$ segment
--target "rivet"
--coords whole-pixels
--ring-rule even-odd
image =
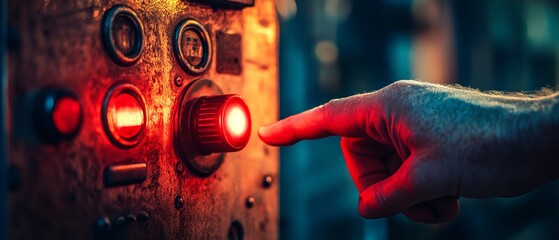
[[[101,217],[97,220],[96,225],[97,229],[102,232],[109,232],[111,229],[111,220],[106,217]]]
[[[124,216],[118,216],[114,221],[115,226],[124,226],[126,223],[127,222]]]
[[[131,214],[126,214],[128,215],[125,215],[126,224],[135,224],[137,221],[137,219],[135,215]]]
[[[174,80],[175,85],[178,87],[182,86],[183,82],[183,80],[180,76],[176,76]]]
[[[148,213],[144,211],[140,211],[137,215],[137,219],[139,223],[143,223],[147,221],[149,219],[149,215]]]
[[[180,174],[184,172],[184,166],[181,162],[177,162],[177,165],[176,163],[175,168],[176,172]]]
[[[272,187],[271,186],[273,182],[273,180],[272,176],[268,175],[266,175],[263,179],[263,186],[266,188]]]
[[[253,207],[255,202],[255,198],[253,196],[249,196],[248,198],[247,196],[246,202],[246,206],[247,208],[251,208]]]
[[[179,209],[183,208],[184,204],[184,198],[183,200],[182,196],[178,195],[179,196],[176,196],[174,203],[175,203],[175,207],[178,209]]]

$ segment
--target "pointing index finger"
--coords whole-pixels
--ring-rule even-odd
[[[341,99],[332,100],[325,104],[295,115],[289,117],[285,119],[259,129],[259,135],[262,140],[268,144],[276,146],[285,145],[290,145],[302,140],[321,138],[334,135],[338,135],[348,137],[361,137],[366,135],[365,128],[368,114],[370,113],[370,106],[375,104],[368,101],[367,94],[363,94]]]

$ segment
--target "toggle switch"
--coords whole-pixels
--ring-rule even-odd
[[[192,82],[184,91],[181,95],[181,101],[177,113],[175,129],[175,143],[183,159],[200,174],[209,174],[218,169],[223,160],[223,153],[228,152],[233,152],[242,150],[247,144],[250,137],[251,129],[251,121],[249,109],[241,96],[234,94],[229,94],[225,95],[218,86],[211,81],[206,79],[200,79]]]

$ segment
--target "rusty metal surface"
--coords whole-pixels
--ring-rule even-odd
[[[9,164],[20,170],[21,186],[9,193],[9,235],[11,239],[220,239],[228,237],[232,223],[235,229],[240,225],[246,239],[276,239],[278,232],[278,154],[276,149],[266,146],[257,137],[258,127],[277,118],[277,25],[273,0],[259,0],[254,6],[242,10],[217,8],[181,0],[124,2],[93,0],[11,0],[8,4],[8,24],[19,32],[19,47],[8,54],[9,77],[8,144]],[[172,118],[177,111],[178,97],[186,84],[197,78],[207,78],[218,84],[225,93],[235,93],[243,96],[251,111],[253,125],[250,141],[245,149],[239,152],[226,154],[224,162],[215,173],[207,177],[196,176],[183,164],[174,148]],[[201,76],[192,76],[181,69],[174,56],[171,41],[177,23],[187,17],[199,20],[210,33],[215,48],[216,32],[221,31],[242,35],[242,71],[241,75],[221,74],[216,71],[215,51],[210,68]],[[77,94],[84,110],[83,126],[75,139],[55,145],[46,145],[39,142],[32,131],[26,99],[31,92],[46,86],[67,88]],[[102,126],[101,107],[105,93],[113,84],[120,81],[127,81],[137,86],[145,97],[148,116],[145,136],[137,146],[127,149],[117,147],[109,141]],[[104,49],[101,37],[101,22],[104,12],[116,4],[125,4],[135,10],[144,26],[144,50],[137,63],[129,67],[120,66],[111,59]],[[103,187],[103,172],[108,166],[133,163],[148,163],[148,179],[140,184],[109,188]],[[119,216],[142,216],[141,212],[149,213],[149,218],[145,222],[114,227]],[[113,227],[108,233],[98,231],[95,225],[100,216],[111,220]],[[274,178],[274,182],[268,189],[263,182],[267,174]],[[250,195],[254,197],[253,206],[248,208],[247,199]],[[181,78],[181,84],[176,84],[176,78]]]
[[[242,53],[241,49],[242,37],[240,34],[232,34],[220,31],[218,31],[216,35],[217,49],[218,49],[216,59],[216,68],[218,73],[224,73],[235,74],[237,75],[242,73],[242,62],[240,61],[242,58]]]

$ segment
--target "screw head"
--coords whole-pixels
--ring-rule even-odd
[[[178,87],[182,86],[183,82],[183,80],[180,76],[176,76],[174,80],[175,85]]]
[[[180,174],[184,172],[184,166],[181,162],[177,162],[177,165],[176,163],[175,168],[176,172]]]
[[[271,186],[273,182],[273,180],[272,176],[268,175],[266,175],[263,179],[263,186],[266,188],[272,187]]]
[[[135,215],[131,214],[128,214],[124,216],[127,224],[135,224],[137,221],[137,219]]]
[[[137,215],[137,218],[138,222],[142,223],[146,222],[149,218],[149,214],[148,213],[144,211],[140,211]]]
[[[109,218],[105,217],[101,217],[97,220],[96,224],[96,228],[97,226],[98,231],[103,232],[109,232],[111,229],[111,221]]]
[[[248,198],[247,196],[246,203],[246,207],[248,208],[252,208],[254,206],[255,202],[255,198],[253,196],[249,196]]]
[[[175,203],[175,207],[178,209],[180,209],[184,207],[184,198],[183,200],[182,196],[178,195],[179,196],[176,196],[174,203]]]

